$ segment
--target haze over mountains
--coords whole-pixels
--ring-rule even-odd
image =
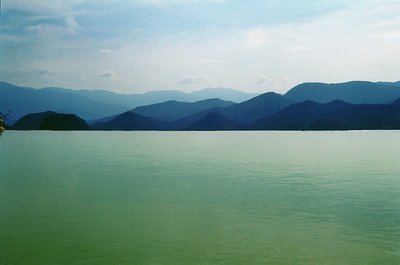
[[[174,100],[169,101],[161,103],[154,104],[146,106],[136,107],[132,112],[158,120],[163,121],[171,121],[183,118],[213,108],[225,108],[234,105],[235,103],[230,101],[226,101],[219,99],[215,98],[211,99],[203,100],[191,103],[192,102],[181,102]]]
[[[395,129],[400,128],[400,83],[354,81],[340,84],[305,83],[295,87],[283,95],[271,92],[265,93],[251,98],[240,103],[214,98],[192,102],[185,102],[174,100],[168,100],[164,102],[131,108],[127,111],[115,112],[108,116],[104,114],[103,118],[90,122],[90,126],[97,130],[239,130],[243,129],[278,130],[339,130],[362,129]],[[63,89],[43,89],[42,93],[54,92],[65,93],[68,100],[74,100],[70,96],[79,96],[75,92]],[[93,99],[100,94],[112,92],[96,91],[91,94],[91,98],[79,95],[81,97],[93,103],[107,105],[104,97],[102,103]],[[223,90],[213,89],[214,94],[227,92],[231,93],[234,90]],[[193,94],[203,96],[211,92],[207,89]],[[23,129],[18,121],[13,129]],[[35,117],[28,116],[33,122]],[[193,99],[194,95],[186,94]],[[242,93],[243,97],[250,95]],[[123,96],[116,93],[117,97]],[[31,126],[24,129],[32,129]],[[61,109],[66,107],[60,105]]]
[[[353,81],[351,82],[331,84],[319,83],[304,83],[296,86],[286,93],[285,96],[297,102],[312,100],[321,103],[326,103],[337,99],[356,104],[383,104],[390,103],[400,97],[400,82],[396,82],[392,83],[388,82],[377,82],[377,83],[362,81]]]
[[[241,102],[249,99],[257,95],[226,88],[208,88],[190,93],[172,90],[168,91],[157,91],[140,94],[120,94],[103,90],[76,90],[52,87],[40,89],[36,89],[28,87],[23,87],[4,82],[0,82],[0,109],[11,110],[12,114],[9,118],[9,123],[13,124],[17,120],[26,114],[49,111],[53,111],[63,113],[73,113],[87,120],[99,119],[121,113],[132,109],[139,106],[143,106],[173,100],[185,102],[192,102],[214,98],[218,98],[226,101]]]

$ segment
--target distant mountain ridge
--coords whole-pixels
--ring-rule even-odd
[[[220,109],[218,108],[208,110],[176,121],[168,122],[163,122],[128,111],[107,122],[101,122],[91,125],[95,130],[190,130],[205,131],[228,130],[346,130],[400,130],[400,98],[391,104],[353,104],[338,100],[327,103],[319,103],[312,101],[306,101],[292,104],[286,107],[272,115],[257,120],[251,124],[243,124],[235,120],[233,120],[215,111]],[[45,112],[26,115],[19,120],[11,129],[20,130],[86,130],[90,129],[86,122],[75,115],[69,114],[62,114],[51,112]]]
[[[335,100],[328,103],[319,103],[312,101],[306,101],[299,103],[293,104],[269,117],[258,120],[252,125],[252,129],[263,130],[366,130],[379,129],[383,130],[392,129],[400,129],[400,98],[391,104],[352,104],[339,100]]]
[[[91,125],[93,129],[100,130],[118,130],[122,131],[139,130],[163,130],[165,126],[163,122],[155,120],[151,118],[140,115],[130,111],[118,115],[116,118],[106,122],[101,122],[95,123]]]
[[[264,117],[271,115],[289,105],[295,102],[290,99],[277,93],[271,92],[267,92],[246,101],[228,107],[220,111],[220,113],[227,117],[240,123],[249,124],[258,119]]]
[[[61,91],[75,94],[86,97],[97,102],[118,105],[124,106],[130,109],[140,106],[144,106],[152,104],[160,103],[172,100],[183,102],[194,102],[208,99],[217,98],[227,101],[231,101],[237,103],[242,102],[258,95],[257,93],[248,93],[229,88],[206,88],[192,92],[185,92],[177,90],[165,90],[151,91],[143,93],[122,94],[104,90],[87,90],[83,89],[79,90],[75,90],[63,88],[51,87],[47,87],[42,89],[44,90]]]
[[[284,95],[271,92],[261,94],[239,103],[230,102],[215,98],[191,102],[182,102],[175,100],[170,100],[113,113],[91,122],[93,128],[99,130],[236,130],[249,129],[272,130],[337,130],[370,129],[399,129],[400,89],[400,82],[377,82],[353,81],[351,82],[334,84],[316,83],[306,83],[296,86]],[[51,102],[38,101],[45,107],[49,105],[59,109],[68,109],[68,105],[78,97],[80,106],[87,103],[89,107],[95,104],[103,105],[92,98],[76,94],[81,92],[71,91],[67,89],[46,88],[39,91],[53,97]],[[224,89],[207,89],[193,93],[194,95],[214,93],[225,93]],[[102,94],[103,100],[115,93],[104,91],[98,91],[94,93],[87,91],[82,91],[92,96]],[[168,95],[171,91],[163,91],[161,92],[150,92],[145,94],[153,96],[159,94]],[[11,88],[0,89],[0,97],[2,90],[8,92],[14,88],[10,84]],[[186,93],[175,91],[171,95],[176,96]],[[29,88],[16,88],[20,90],[31,92]],[[54,93],[62,94],[61,99],[54,95]],[[51,104],[60,103],[64,103],[55,107]],[[25,99],[25,103],[29,105],[29,100]],[[24,120],[22,118],[16,125]],[[46,112],[40,115],[47,115]],[[73,113],[66,111],[62,112]]]
[[[387,104],[392,102],[400,97],[400,82],[396,82],[392,83],[388,82],[382,82],[352,81],[351,82],[330,84],[322,83],[304,83],[296,86],[283,95],[296,102],[300,102],[310,100],[321,103],[327,103],[334,100],[342,100],[349,103],[360,104]]]
[[[102,122],[93,124],[94,128],[109,130],[132,128],[132,123],[136,122],[140,124],[147,118],[151,118],[151,122],[152,126],[147,126],[146,128],[165,130],[223,130],[244,128],[257,119],[271,115],[292,103],[292,101],[279,94],[270,92],[258,96],[241,103],[236,104],[216,99],[207,100],[189,103],[185,102],[170,101],[136,108],[130,112],[137,114],[134,121],[131,116],[125,113],[115,117],[106,118]],[[156,125],[157,121],[161,123]]]
[[[257,95],[226,88],[210,88],[189,93],[178,91],[156,91],[139,94],[120,94],[103,90],[75,90],[63,88],[50,87],[39,89],[19,86],[4,82],[0,82],[0,108],[13,111],[12,112],[8,122],[12,124],[17,120],[23,116],[30,113],[44,112],[48,110],[63,113],[74,113],[82,117],[87,120],[93,120],[121,113],[132,109],[139,106],[143,106],[173,100],[188,102],[192,102],[214,98],[219,98],[226,101],[242,102]]]
[[[175,121],[201,113],[205,115],[211,112],[216,112],[231,120],[235,121],[242,124],[248,124],[260,118],[271,115],[294,102],[291,100],[279,94],[272,92],[268,92],[255,97],[243,102],[236,104],[232,102],[223,101],[219,99],[212,99],[194,102],[184,102],[170,101],[146,106],[138,107],[132,110],[132,112],[158,120],[163,121]]]
[[[215,98],[193,102],[181,102],[173,100],[155,104],[145,106],[137,107],[130,112],[132,112],[158,120],[163,121],[171,121],[179,119],[190,116],[208,109],[217,107],[224,108],[235,104],[234,102],[226,101],[219,99]]]
[[[72,93],[50,90],[32,89],[34,88],[16,86],[8,83],[0,82],[0,107],[3,109],[11,110],[11,114],[8,121],[12,124],[17,120],[26,114],[50,111],[62,113],[74,113],[86,119],[94,116],[101,117],[117,113],[122,113],[123,107],[100,103],[87,98]]]

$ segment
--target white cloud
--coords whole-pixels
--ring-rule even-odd
[[[34,33],[42,36],[43,37],[49,37],[49,38],[53,37],[62,36],[66,34],[71,35],[75,34],[76,32],[80,27],[74,17],[67,17],[65,20],[65,25],[63,26],[52,24],[48,24],[44,23],[40,24],[26,26],[25,29],[28,32]]]
[[[21,35],[17,35],[1,33],[0,43],[16,43],[26,41],[27,39],[26,37]]]
[[[47,69],[38,69],[33,72],[40,76],[44,76],[53,75],[54,73],[54,72]]]
[[[204,76],[201,76],[187,75],[184,79],[179,82],[180,85],[195,85],[203,83],[206,79]]]
[[[75,18],[71,16],[72,17],[67,17],[65,21],[65,28],[67,33],[71,34],[75,34],[76,32],[80,27]]]
[[[112,50],[110,49],[100,49],[99,52],[103,54],[111,54],[112,52]]]
[[[114,82],[121,82],[125,81],[121,78],[117,77],[114,71],[108,71],[101,73],[96,76],[98,78],[96,79],[101,79]],[[87,78],[82,78],[85,79]]]
[[[394,32],[387,31],[389,32],[385,32],[381,34],[381,37],[388,40],[400,40],[400,32],[398,31],[392,31]]]
[[[104,3],[111,3],[115,4],[119,1],[111,0],[45,0],[12,0],[8,1],[2,1],[2,8],[5,10],[9,10],[13,9],[31,12],[38,14],[53,16],[56,15],[63,15],[73,13],[78,7],[88,3],[95,3],[99,4]],[[167,5],[176,4],[183,4],[198,3],[202,2],[207,3],[222,3],[227,0],[127,0],[123,2],[129,2],[133,4],[149,5],[157,7],[162,7]]]
[[[271,78],[268,77],[263,75],[260,75],[258,80],[254,83],[257,85],[264,85],[270,83],[272,81]]]
[[[87,0],[71,0],[67,1],[59,0],[31,0],[27,1],[23,0],[15,0],[11,1],[2,1],[2,7],[5,11],[13,9],[18,10],[25,11],[39,15],[45,15],[49,16],[60,15],[64,15],[68,12],[72,12],[74,7],[80,4],[80,3],[87,2]]]
[[[35,33],[41,35],[50,35],[59,34],[63,32],[64,30],[64,28],[60,26],[56,25],[48,24],[35,24],[37,25],[32,25],[25,27],[25,30],[28,32]]]
[[[194,62],[205,63],[228,63],[233,61],[223,59],[209,58],[206,58],[202,59],[194,60]]]
[[[244,32],[248,46],[252,48],[259,48],[265,46],[266,42],[267,44],[268,36],[268,32],[265,28],[259,27],[257,28],[251,29],[249,30]]]
[[[173,4],[180,4],[199,3],[201,2],[206,3],[222,3],[226,1],[227,0],[129,0],[133,3],[137,3],[141,4],[157,6],[160,7]]]
[[[115,74],[113,71],[106,71],[108,72],[104,72],[97,75],[97,77],[110,79],[114,78]]]

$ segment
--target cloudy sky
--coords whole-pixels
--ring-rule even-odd
[[[191,91],[207,87],[228,87],[250,92],[274,91],[285,92],[296,84],[309,81],[338,82],[351,80],[390,81],[400,81],[400,0],[178,0],[64,0],[1,0],[0,80],[35,87],[56,86],[74,88],[105,89],[126,93],[142,92],[152,90],[175,89]]]

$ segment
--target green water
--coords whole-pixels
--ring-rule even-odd
[[[21,132],[7,131],[0,136],[0,264],[15,265],[36,264],[40,265],[83,264],[368,264],[400,264],[400,132],[141,132]]]

